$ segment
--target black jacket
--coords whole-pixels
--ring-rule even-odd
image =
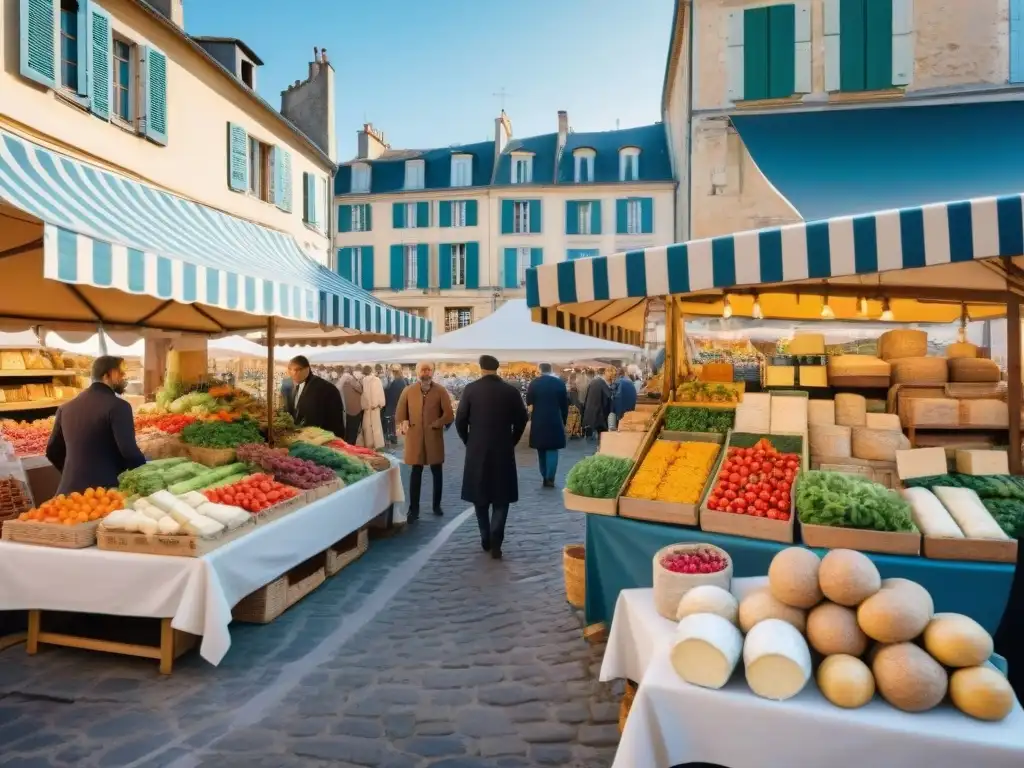
[[[527,425],[527,413],[521,394],[517,388],[503,381],[496,375],[488,375],[467,385],[460,400],[455,422],[457,433],[467,447],[464,468],[462,499],[475,504],[510,504],[518,501],[518,480],[514,451]]]
[[[304,385],[302,393],[296,408],[295,397],[298,387],[294,386],[287,395],[286,406],[297,425],[322,428],[339,436],[344,436],[344,408],[340,391],[331,383],[315,375],[310,373]]]
[[[565,383],[557,377],[547,374],[536,378],[530,383],[526,396],[526,404],[533,407],[530,418],[530,447],[539,450],[558,450],[566,447],[565,427],[568,415],[568,393]]]
[[[598,431],[607,431],[608,425],[608,417],[612,409],[612,391],[606,380],[598,376],[588,385],[582,418],[583,427]]]
[[[391,381],[385,392],[385,402],[384,415],[394,417],[402,392],[406,389],[410,382],[402,376]]]
[[[61,481],[57,490],[57,494],[68,494],[98,487],[110,488],[118,485],[118,474],[143,465],[147,461],[136,443],[132,409],[129,403],[118,397],[108,385],[94,382],[89,388],[58,409],[46,452],[47,459],[62,473]]]

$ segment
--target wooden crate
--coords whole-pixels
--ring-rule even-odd
[[[369,531],[365,527],[348,535],[335,544],[326,551],[326,561],[325,568],[327,577],[333,576],[365,554],[368,549],[369,539]]]
[[[215,538],[207,539],[186,534],[171,535],[159,534],[130,533],[122,531],[108,531],[100,527],[97,532],[96,541],[99,550],[179,557],[201,557],[226,544],[252,531],[256,524],[254,519],[231,531],[227,531]]]
[[[278,578],[243,599],[232,610],[233,619],[242,622],[264,624],[272,622],[287,610],[323,584],[326,579],[326,566],[327,554],[323,552],[305,561]]]
[[[863,552],[871,552],[915,556],[921,553],[921,535],[917,532],[893,532],[856,529],[817,525],[800,524],[802,542],[809,547],[832,549],[851,549]]]

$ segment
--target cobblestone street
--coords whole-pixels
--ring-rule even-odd
[[[232,649],[219,667],[211,667],[194,653],[181,658],[172,677],[158,676],[155,662],[49,648],[30,658],[21,645],[0,653],[0,766],[12,766],[269,768],[273,766],[378,766],[388,768],[509,768],[538,765],[609,766],[617,739],[617,701],[610,686],[596,682],[602,650],[583,641],[580,619],[564,600],[560,551],[565,543],[583,542],[583,519],[562,510],[560,491],[541,490],[534,453],[519,451],[521,502],[511,509],[503,561],[493,561],[480,549],[475,519],[459,499],[463,450],[453,430],[447,438],[444,518],[429,515],[395,537],[373,541],[367,554],[269,626],[232,625]],[[563,453],[559,479],[587,449],[578,441]],[[429,472],[424,479],[424,498],[429,500]]]

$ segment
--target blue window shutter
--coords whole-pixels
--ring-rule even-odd
[[[57,20],[59,7],[56,0],[20,0],[20,73],[24,77],[51,88],[56,88],[58,73],[59,54],[56,45]]]
[[[579,229],[578,225],[579,217],[579,204],[575,201],[566,201],[565,211],[566,221],[565,231],[567,235],[575,235],[579,234]]]
[[[363,223],[364,231],[372,231],[372,204],[363,204]]]
[[[512,234],[514,227],[514,200],[503,199],[501,202],[501,234]]]
[[[338,209],[338,232],[351,232],[352,212],[353,206],[349,205],[341,205]]]
[[[443,290],[452,288],[452,244],[441,243],[438,249],[438,287]]]
[[[530,233],[538,233],[542,232],[542,212],[540,200],[531,200],[529,203],[529,229]]]
[[[352,248],[342,248],[337,250],[337,272],[340,277],[350,281],[352,280]]]
[[[405,228],[405,205],[402,203],[392,203],[393,223],[393,229],[401,229]]]
[[[643,198],[640,200],[641,216],[641,234],[653,234],[653,198]]]
[[[504,248],[504,275],[503,284],[504,288],[518,288],[517,248]]]
[[[145,111],[144,125],[146,137],[158,144],[164,145],[168,144],[167,59],[163,52],[152,46],[144,46],[143,51],[142,71],[143,77],[143,103]]]
[[[1009,82],[1014,83],[1024,82],[1024,0],[1011,0],[1010,5],[1010,71]]]
[[[601,222],[602,202],[599,200],[595,200],[590,202],[591,210],[591,234],[596,235],[602,234],[602,220]]]
[[[453,202],[449,201],[440,201],[438,205],[439,207],[439,227],[446,228],[451,227],[452,211]]]
[[[417,228],[426,228],[430,226],[430,202],[418,202],[416,206],[417,216]]]
[[[310,174],[307,172],[303,172],[303,221],[308,223],[310,221],[311,207],[312,202],[311,197]]]
[[[405,285],[405,270],[404,247],[401,245],[390,245],[390,288],[394,291],[400,291],[404,289]]]
[[[429,287],[429,246],[426,244],[417,244],[417,288],[426,289]]]
[[[537,267],[543,264],[543,248],[531,248],[531,267]]]
[[[374,250],[372,246],[363,246],[361,249],[361,277],[362,287],[366,290],[371,291],[375,288],[374,267]]]
[[[477,208],[478,204],[476,200],[466,201],[466,227],[477,226],[478,222],[478,210]]]
[[[112,62],[112,30],[110,17],[103,9],[90,4],[88,55],[88,75],[90,111],[105,121],[110,118]]]
[[[293,209],[292,157],[290,152],[279,147],[275,147],[275,159],[279,157],[280,172],[275,189],[275,196],[279,198],[278,208],[290,213]]]
[[[466,243],[466,268],[465,283],[467,289],[479,289],[479,276],[480,272],[479,263],[479,243],[475,242]]]
[[[628,205],[628,199],[616,199],[616,234],[627,234]]]
[[[88,0],[79,0],[78,4],[77,23],[76,27],[78,50],[78,67],[77,92],[80,97],[89,98],[89,81],[91,74],[89,70],[90,46],[90,20],[89,8],[90,4]]]
[[[272,201],[275,206],[281,208],[283,204],[283,159],[281,147],[273,146],[271,150]]]
[[[228,155],[227,159],[229,188],[236,191],[245,192],[248,187],[248,173],[249,169],[248,158],[249,141],[245,129],[236,123],[228,123]]]

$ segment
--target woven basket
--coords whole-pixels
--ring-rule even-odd
[[[326,577],[333,576],[365,554],[368,549],[369,537],[367,528],[363,528],[347,536],[326,551]]]
[[[326,555],[321,553],[297,566],[287,573],[246,597],[231,610],[233,619],[242,622],[264,624],[272,622],[293,605],[322,585],[326,578]]]
[[[13,542],[58,548],[79,549],[95,546],[99,520],[70,526],[46,523],[12,520],[6,520],[2,526],[2,539]]]
[[[188,457],[191,461],[213,468],[224,466],[235,463],[236,459],[236,451],[232,448],[223,449],[207,448],[190,445],[186,445],[186,449]]]
[[[563,567],[567,602],[574,607],[583,609],[585,602],[585,545],[574,544],[563,547]]]
[[[697,586],[711,584],[730,590],[733,567],[731,558],[727,552],[713,545],[697,543],[681,543],[667,546],[659,550],[653,558],[653,589],[655,605],[659,614],[674,622],[680,600],[689,590]],[[699,549],[710,549],[718,553],[727,563],[726,568],[719,572],[707,574],[682,574],[669,571],[661,566],[661,559],[667,555],[679,552],[689,552]]]
[[[637,691],[637,684],[629,680],[626,680],[624,693],[620,702],[618,726],[620,734],[623,732]]]

